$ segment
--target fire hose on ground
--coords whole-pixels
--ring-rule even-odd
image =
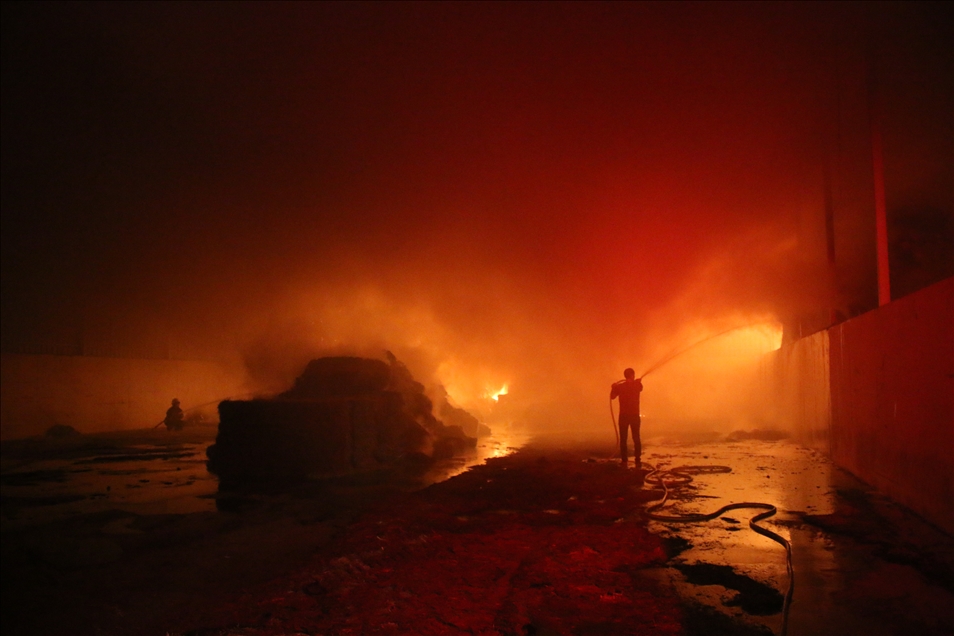
[[[700,513],[681,515],[662,515],[651,512],[663,507],[668,500],[671,486],[681,486],[691,482],[693,474],[707,474],[728,473],[732,471],[731,467],[712,465],[692,465],[663,470],[649,463],[641,463],[639,468],[646,468],[650,471],[644,477],[644,482],[663,487],[663,498],[646,508],[647,518],[664,523],[689,523],[709,521],[718,518],[730,510],[743,509],[756,509],[765,511],[752,517],[749,521],[749,527],[754,531],[782,545],[786,551],[786,565],[789,582],[787,590],[783,598],[782,621],[780,636],[786,636],[789,610],[794,590],[794,571],[792,563],[792,551],[790,542],[776,533],[761,526],[757,522],[777,514],[777,506],[762,502],[745,502],[728,504],[711,513]],[[610,411],[616,438],[616,449],[620,448],[619,429],[613,409],[612,399],[610,401]],[[667,476],[676,478],[666,480]]]
[[[708,521],[718,518],[728,511],[740,509],[764,510],[749,519],[749,527],[754,531],[782,545],[786,552],[786,565],[788,576],[788,587],[783,599],[781,636],[786,636],[790,606],[794,590],[794,574],[791,543],[779,534],[758,525],[758,522],[777,514],[777,506],[762,502],[745,502],[728,504],[711,513],[698,513],[682,515],[663,515],[652,512],[663,507],[669,498],[670,486],[684,485],[692,481],[692,474],[715,473],[731,473],[731,467],[710,465],[682,466],[662,471],[655,465],[641,463],[640,468],[646,467],[650,470],[644,478],[645,482],[663,487],[663,499],[646,507],[646,514],[649,519],[665,523],[691,523]],[[683,349],[672,352],[651,366],[639,379],[640,380],[678,356],[712,339],[740,328],[736,327],[710,336]],[[610,410],[616,442],[616,448],[620,450],[620,431],[613,408],[613,402],[610,398]],[[675,477],[675,480],[667,480],[667,476]]]
[[[663,515],[652,512],[663,507],[669,498],[670,486],[685,485],[692,481],[692,474],[711,474],[732,472],[729,466],[703,465],[690,465],[661,470],[652,464],[644,463],[640,467],[648,467],[650,471],[644,478],[645,482],[663,487],[663,498],[646,508],[646,516],[650,519],[665,523],[689,523],[709,521],[718,518],[730,510],[751,509],[764,510],[749,520],[749,527],[754,531],[782,545],[786,552],[786,565],[788,577],[788,588],[783,598],[781,636],[786,636],[789,611],[794,590],[794,574],[791,543],[779,534],[761,526],[757,522],[777,514],[777,506],[762,502],[745,502],[728,504],[710,513],[695,513],[680,515]],[[675,477],[675,480],[667,480],[667,476]]]

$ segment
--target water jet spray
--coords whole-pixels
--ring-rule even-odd
[[[245,393],[228,396],[199,404],[183,410],[183,414],[214,404],[217,404],[223,401],[249,397],[258,394],[260,391],[251,391]],[[153,426],[154,430],[165,423],[165,418]]]
[[[786,563],[789,583],[783,599],[781,636],[786,636],[788,627],[788,616],[794,590],[794,570],[792,562],[792,551],[790,542],[779,534],[758,525],[759,521],[776,514],[777,510],[775,505],[762,502],[745,502],[728,504],[711,513],[679,515],[662,515],[654,511],[664,506],[669,497],[671,487],[687,483],[692,480],[691,474],[719,472],[730,472],[732,468],[725,466],[685,466],[664,470],[650,464],[645,464],[649,471],[645,478],[646,482],[663,487],[663,499],[647,507],[645,515],[650,519],[666,523],[688,523],[710,521],[731,510],[750,508],[764,511],[750,518],[749,525],[752,530],[782,545],[786,552]],[[640,380],[685,353],[711,340],[736,330],[751,326],[756,323],[750,323],[725,330],[698,341],[689,346],[666,355],[651,366],[637,379]],[[611,397],[610,402],[610,410],[616,441],[616,448],[620,450],[620,434]],[[638,469],[643,469],[641,463]]]
[[[678,349],[667,354],[660,359],[646,370],[637,380],[641,380],[650,374],[668,363],[674,359],[703,344],[718,337],[737,330],[753,326],[758,323],[750,323],[748,324],[736,326],[708,336],[682,349]],[[619,447],[620,440],[618,426],[616,417],[613,407],[613,402],[611,397],[610,402],[610,410],[614,433],[616,437],[616,446]]]
[[[674,359],[695,348],[711,340],[731,332],[752,326],[758,323],[748,323],[750,324],[736,326],[709,336],[689,346],[666,355],[651,366],[638,378],[640,380],[656,370],[667,364]]]

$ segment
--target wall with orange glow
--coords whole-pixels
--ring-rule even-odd
[[[954,278],[936,284],[829,329],[832,420],[830,445],[833,461],[950,532],[954,530]]]
[[[772,353],[774,357],[773,394],[775,398],[773,418],[777,423],[790,432],[798,442],[808,447],[828,453],[830,429],[832,423],[829,356],[829,331],[822,331],[795,341]]]
[[[240,393],[243,379],[220,364],[204,361],[111,358],[105,357],[2,354],[0,404],[2,408],[0,423],[0,438],[9,439],[39,434],[56,424],[69,425],[84,433],[150,427],[162,420],[172,398],[178,396],[184,409]],[[211,416],[216,412],[213,403],[207,410]]]

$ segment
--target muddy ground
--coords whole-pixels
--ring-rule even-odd
[[[675,527],[648,521],[643,508],[661,495],[635,470],[623,470],[610,461],[605,443],[552,444],[540,439],[509,455],[499,443],[484,454],[488,461],[440,466],[446,481],[423,468],[289,486],[222,492],[204,469],[203,454],[213,432],[196,430],[175,436],[157,432],[2,445],[2,633],[7,634],[307,634],[380,633],[459,634],[772,634],[782,629],[781,596],[787,584],[783,549],[746,529],[749,511],[738,511],[710,524]],[[951,539],[827,464],[821,457],[783,440],[753,440],[702,444],[650,441],[644,459],[655,464],[733,464],[731,475],[701,476],[675,493],[673,512],[713,509],[735,498],[768,497],[780,506],[780,515],[764,523],[793,540],[797,580],[788,633],[954,633]]]

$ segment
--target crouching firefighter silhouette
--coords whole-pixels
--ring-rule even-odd
[[[627,443],[628,431],[632,431],[635,464],[638,468],[641,463],[640,418],[640,394],[643,388],[641,379],[635,379],[635,371],[631,368],[626,368],[624,372],[624,379],[611,385],[610,399],[619,398],[619,414],[618,421],[621,463],[623,467],[627,467],[628,459]]]

